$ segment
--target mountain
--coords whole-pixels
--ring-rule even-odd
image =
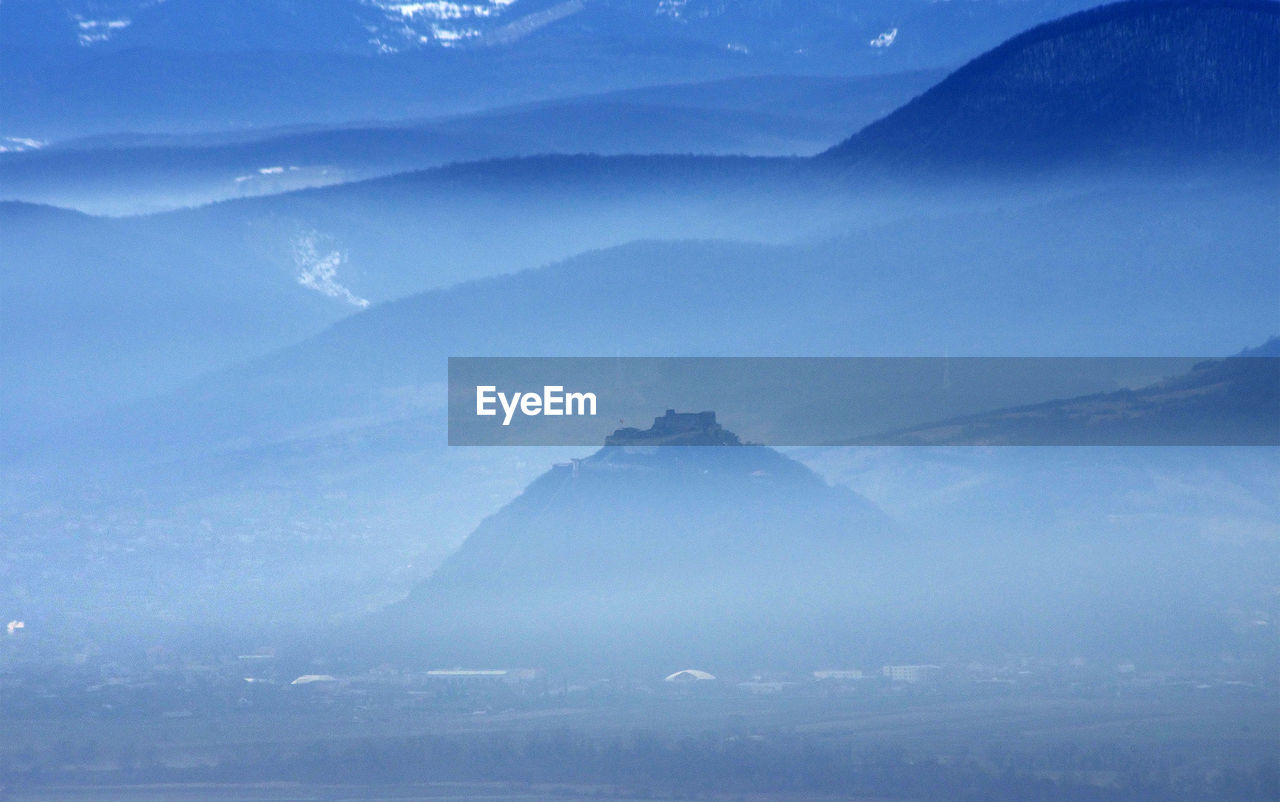
[[[329,430],[326,421],[400,416],[443,376],[447,356],[664,355],[1090,355],[1128,353],[1161,356],[1222,352],[1275,331],[1276,246],[1268,228],[1277,206],[1265,178],[1220,173],[1198,182],[1124,182],[1105,190],[1076,190],[1046,202],[1033,188],[996,194],[975,210],[947,211],[940,197],[897,218],[805,244],[775,245],[716,241],[640,242],[594,251],[544,266],[379,303],[298,345],[228,371],[215,372],[175,393],[117,415],[120,442],[152,443],[158,430],[174,436],[197,430],[204,443]],[[318,290],[381,301],[429,276],[423,242],[438,256],[490,248],[539,256],[538,228],[561,215],[556,248],[573,236],[572,194],[548,192],[503,226],[505,238],[480,239],[493,228],[482,203],[455,194],[448,218],[392,205],[331,208],[281,210],[254,223],[190,212],[147,219],[138,246],[205,243],[253,279],[236,284],[262,326],[305,321],[310,302],[336,320],[352,303]],[[703,197],[702,217],[677,218],[657,192],[645,222],[653,231],[714,222],[705,210],[718,207],[741,227],[757,220],[741,200],[733,210]],[[32,332],[55,321],[70,298],[56,295],[31,306]],[[165,262],[151,255],[133,280],[161,291]],[[54,371],[65,380],[76,376],[64,362],[20,359],[13,369]],[[53,228],[38,246],[53,254],[77,240]],[[613,206],[617,229],[596,234],[627,237],[629,205]],[[38,408],[41,388],[14,382],[12,392]],[[293,244],[313,244],[304,271],[294,264]],[[1212,268],[1225,260],[1239,267],[1227,275]],[[1070,244],[1087,239],[1092,247],[1084,254]],[[316,266],[333,267],[324,284]],[[8,281],[27,275],[17,263]],[[777,216],[756,226],[786,224]]]
[[[654,421],[666,446],[653,446],[645,431],[622,430],[594,455],[552,468],[476,529],[428,581],[373,625],[380,631],[405,627],[394,641],[417,640],[437,660],[504,660],[541,663],[560,651],[579,652],[603,648],[631,654],[648,649],[681,652],[691,658],[722,650],[744,654],[768,644],[775,649],[791,624],[821,626],[809,605],[831,605],[856,593],[853,566],[864,565],[867,551],[895,537],[892,526],[878,511],[847,490],[830,486],[804,467],[768,448],[742,445],[714,422],[714,412],[696,416],[670,412]],[[681,446],[675,430],[685,431],[687,441],[717,444]],[[741,625],[755,618],[759,627]]]
[[[788,160],[691,158],[551,157],[524,161],[515,172],[483,162],[361,185],[225,203],[205,208],[127,219],[94,218],[26,204],[3,204],[0,243],[1,327],[12,346],[0,358],[7,412],[3,428],[49,422],[177,386],[178,382],[300,340],[364,306],[480,275],[502,273],[580,251],[648,236],[734,236],[771,227],[776,238],[795,234],[790,216],[774,214],[799,195],[771,196],[791,172]],[[727,209],[716,192],[740,187],[752,200]],[[814,196],[804,208],[822,207],[823,199]]]
[[[303,623],[351,616],[399,596],[549,461],[584,456],[578,449],[447,449],[444,373],[448,356],[733,356],[1056,355],[1225,353],[1276,330],[1276,244],[1267,224],[1278,212],[1264,179],[1220,174],[1202,182],[1134,184],[1046,201],[1020,197],[994,208],[912,217],[811,244],[773,245],[704,241],[630,243],[536,268],[379,303],[289,348],[179,384],[166,392],[35,433],[8,414],[0,527],[21,547],[12,570],[40,579],[15,603],[28,616],[55,608],[96,620],[104,598],[150,600],[140,623],[164,614],[201,620]],[[52,399],[84,399],[92,377],[57,360],[44,367],[70,388]],[[37,373],[41,348],[35,344],[5,353],[8,375]],[[39,401],[38,389],[14,381],[6,389]],[[272,576],[281,559],[293,566],[289,584]],[[233,239],[204,234],[228,256]],[[98,364],[113,366],[110,348],[98,344]],[[341,304],[300,286],[300,296]],[[1142,514],[1160,511],[1160,496]],[[1087,253],[1070,244],[1088,240]]]
[[[851,444],[866,443],[912,445],[1089,445],[1093,444],[1166,445],[1170,444],[1235,445],[1280,445],[1280,338],[1273,338],[1263,345],[1232,358],[1200,362],[1187,374],[1166,378],[1141,388],[1053,401],[959,418],[855,440]]]
[[[1225,353],[1276,331],[1275,177],[1246,157],[1226,166],[1204,158],[1133,171],[1109,161],[1010,178],[978,169],[958,180],[862,180],[829,160],[558,155],[472,164],[116,221],[18,203],[0,206],[0,330],[5,440],[0,527],[13,544],[5,589],[14,610],[57,611],[102,624],[105,598],[134,601],[133,619],[295,623],[349,616],[401,593],[552,456],[461,454],[443,447],[444,360],[451,355],[1044,355]],[[311,53],[295,56],[395,71],[401,62]],[[106,72],[116,58],[147,63],[145,50],[95,55]],[[904,587],[933,586],[937,577],[916,577]],[[283,563],[293,566],[289,586],[277,576]],[[220,55],[234,73],[242,54]]]
[[[137,214],[231,198],[275,193],[469,161],[550,153],[807,155],[818,152],[850,131],[889,112],[942,77],[936,71],[852,78],[765,76],[693,84],[661,86],[391,125],[219,132],[185,135],[122,134],[68,141],[39,148],[10,143],[15,152],[0,152],[0,190],[6,199],[58,205],[101,214]]]
[[[404,601],[367,619],[352,638],[364,662],[406,656],[443,665],[699,666],[717,670],[799,669],[859,660],[926,659],[955,650],[1033,650],[1039,653],[1177,655],[1211,648],[1270,649],[1251,611],[1268,603],[1268,577],[1275,567],[1275,529],[1265,516],[1278,502],[1256,471],[1269,463],[1245,449],[1179,450],[1167,456],[1140,449],[955,450],[956,455],[912,449],[830,449],[797,451],[875,494],[917,492],[930,511],[906,528],[842,485],[830,486],[809,469],[769,448],[743,445],[713,422],[715,414],[666,412],[648,431],[620,430],[595,454],[554,466],[483,523]],[[1188,493],[1192,481],[1211,482],[1218,493]],[[946,461],[951,476],[927,475]]]
[[[1214,219],[1212,210],[1195,199],[1194,182],[1209,182],[1215,195],[1266,230],[1275,179],[1248,152],[1223,161],[1219,139],[1234,130],[1244,150],[1276,120],[1276,99],[1263,91],[1275,74],[1230,68],[1245,54],[1264,67],[1275,54],[1273,7],[1249,3],[1216,3],[1207,5],[1127,4],[1073,17],[1009,42],[882,122],[914,140],[920,163],[966,164],[962,155],[926,143],[950,128],[912,109],[983,108],[985,124],[1022,130],[1042,153],[1062,151],[1062,142],[1020,105],[987,104],[1002,83],[984,84],[980,76],[1052,76],[1047,86],[1082,85],[1076,101],[1114,96],[1115,73],[1082,68],[1091,59],[1121,58],[1130,74],[1155,81],[1165,67],[1188,88],[1183,106],[1170,102],[1170,85],[1137,92],[1126,113],[1148,127],[1164,127],[1187,148],[1175,159],[1139,168],[1115,160],[1109,144],[1079,136],[1072,142],[1088,149],[1054,171],[1011,179],[971,169],[958,180],[889,179],[870,164],[843,158],[852,144],[816,159],[718,157],[558,155],[472,163],[129,220],[40,227],[29,219],[6,230],[6,280],[16,287],[5,298],[41,331],[76,313],[109,320],[113,306],[76,277],[104,253],[122,248],[134,254],[94,277],[213,302],[219,321],[244,308],[247,322],[235,348],[202,345],[209,353],[156,349],[156,360],[128,363],[87,350],[71,364],[105,369],[98,378],[124,377],[113,389],[96,380],[80,395],[56,386],[59,412],[82,405],[77,398],[127,399],[133,376],[153,374],[144,391],[168,389],[206,369],[268,350],[357,309],[434,287],[525,268],[633,240],[710,238],[770,243],[823,240],[919,218],[884,236],[924,236],[918,240],[859,240],[857,254],[825,255],[821,260],[851,262],[899,253],[904,242],[918,242],[926,259],[940,235],[930,220],[1000,208],[1013,209],[1126,184],[1172,181],[1174,194],[1201,206],[1190,214],[1208,227],[1170,232],[1198,249],[1212,244],[1200,234],[1234,222]],[[12,402],[23,410],[39,409],[53,397],[43,371],[75,376],[44,349],[44,336],[32,336]],[[1006,244],[970,232],[982,254],[998,254],[1021,242],[1017,259],[1044,259],[1046,247],[1012,230]],[[1207,99],[1217,97],[1235,128],[1175,127],[1169,120],[1202,118]],[[1269,286],[1274,254],[1264,248],[1240,255],[1240,271],[1259,271],[1259,286]],[[252,167],[251,181],[291,181],[293,163]],[[1061,57],[1043,71],[1022,69],[1039,41]],[[146,314],[169,321],[150,330],[193,332],[185,317],[156,308]],[[940,263],[956,267],[938,281],[955,282],[983,267],[943,255]],[[1213,344],[1248,341],[1274,329],[1245,326]],[[1069,226],[1042,219],[1031,225],[1057,244]],[[1147,215],[1116,207],[1101,231]],[[1180,45],[1171,53],[1135,44],[1168,34]],[[317,149],[331,153],[360,142],[340,137]],[[67,292],[41,295],[41,275]],[[983,221],[989,231],[1008,230],[997,214]],[[1116,264],[1135,260],[1119,238]],[[1185,287],[1199,267],[1173,277],[1175,286]],[[875,164],[888,169],[894,154],[877,151]],[[1182,54],[1209,70],[1188,73]],[[988,188],[974,192],[970,180],[994,180]],[[1256,234],[1241,230],[1238,242],[1255,243]],[[926,268],[894,264],[905,276]],[[40,253],[38,271],[23,254]],[[115,246],[97,249],[105,231]],[[941,296],[917,302],[937,309]],[[1083,241],[1097,233],[1074,228]],[[1083,269],[1062,265],[1063,277]],[[211,262],[227,268],[186,268]],[[817,320],[840,318],[834,309]],[[395,133],[383,148],[395,151]]]
[[[749,0],[727,3],[698,0],[482,0],[472,3],[404,3],[375,0],[237,0],[213,4],[202,0],[8,0],[0,6],[0,105],[7,110],[0,136],[54,139],[122,131],[187,131],[365,120],[396,120],[648,85],[767,74],[855,75],[946,67],[959,62],[1032,25],[1088,5],[1080,0],[978,0],[962,3],[884,0]]]
[[[0,337],[6,345],[0,364],[0,398],[7,419],[18,426],[47,423],[175,387],[179,381],[262,352],[264,346],[282,347],[342,317],[342,304],[313,291],[299,292],[286,266],[265,270],[233,249],[213,247],[196,226],[180,229],[147,227],[28,204],[0,202]],[[327,252],[299,252],[301,272],[315,271]]]
[[[1280,141],[1280,5],[1262,0],[1213,0],[1209,2],[1151,2],[1142,0],[1101,7],[1034,28],[971,61],[926,93],[827,152],[824,157],[831,164],[927,165],[933,167],[1024,165],[1028,163],[1137,158],[1174,154],[1202,159],[1224,154],[1263,154],[1274,161]]]
[[[941,7],[923,1],[860,0],[854,3],[746,0],[730,4],[699,0],[597,0],[589,3],[560,0],[481,0],[444,6],[379,0],[231,0],[213,5],[197,0],[61,0],[55,4],[36,0],[7,0],[0,22],[28,25],[27,45],[108,52],[137,47],[210,52],[299,51],[381,56],[414,51],[509,49],[541,43],[576,49],[587,42],[631,49],[676,52],[698,48],[728,50],[742,58],[757,53],[772,55],[841,54],[847,59],[859,51],[884,58],[902,49],[920,52],[932,45],[943,59],[970,40],[994,39],[1084,4],[1070,1],[1000,3],[983,0],[961,9]],[[900,32],[873,46],[872,40],[896,28]]]

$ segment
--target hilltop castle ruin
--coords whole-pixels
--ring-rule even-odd
[[[667,409],[664,415],[655,418],[652,426],[645,431],[632,427],[618,429],[605,439],[605,446],[706,445],[741,445],[739,438],[716,422],[716,412],[678,413],[673,409]]]

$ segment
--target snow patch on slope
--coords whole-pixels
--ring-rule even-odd
[[[888,31],[882,33],[868,42],[871,47],[882,48],[890,47],[896,39],[900,30],[895,27]]]
[[[654,14],[658,16],[666,16],[675,19],[681,19],[683,15],[685,7],[688,3],[688,0],[660,0]]]
[[[413,20],[419,17],[439,21],[478,17],[489,17],[498,15],[508,6],[517,0],[499,0],[478,4],[459,3],[448,0],[434,0],[430,2],[408,3],[385,3],[375,1],[374,5],[392,15],[398,15],[407,20]]]
[[[293,253],[294,263],[297,270],[296,279],[299,284],[329,297],[341,300],[357,308],[363,309],[371,305],[368,300],[357,296],[348,288],[337,281],[338,268],[346,261],[346,252],[321,247],[321,235],[317,232],[310,232],[295,239],[293,243]]]
[[[46,145],[47,141],[24,137],[0,136],[0,153],[22,152],[40,149]]]
[[[372,28],[369,42],[381,53],[396,53],[404,46],[414,47],[432,44],[443,47],[453,47],[470,40],[482,38],[482,31],[472,26],[459,26],[455,24],[465,21],[493,20],[502,16],[517,0],[481,0],[477,2],[459,2],[455,0],[429,0],[425,2],[388,2],[384,0],[362,0],[367,4],[384,13],[387,23],[386,29]]]
[[[75,18],[78,30],[77,37],[80,46],[87,47],[107,41],[118,32],[128,27],[132,22],[129,18],[96,20],[86,19],[77,15]]]

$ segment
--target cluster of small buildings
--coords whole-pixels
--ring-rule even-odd
[[[40,643],[25,633],[21,620],[10,621],[0,652],[0,688],[33,712],[83,704],[95,710],[125,710],[202,715],[233,698],[238,708],[268,710],[319,705],[361,716],[374,709],[414,715],[423,710],[475,712],[562,705],[571,697],[575,703],[611,703],[621,698],[791,696],[805,697],[1032,692],[1057,691],[1112,693],[1161,688],[1193,693],[1260,692],[1274,687],[1254,661],[1220,658],[1158,666],[1140,665],[1125,659],[1094,660],[1005,657],[994,662],[896,663],[873,669],[830,667],[817,670],[738,673],[712,666],[671,667],[674,671],[614,676],[552,672],[526,667],[411,667],[386,665],[349,674],[323,659],[298,665],[280,657],[270,647],[243,654],[182,654],[159,645],[130,657],[99,652],[70,653],[50,663],[50,655],[31,649]]]

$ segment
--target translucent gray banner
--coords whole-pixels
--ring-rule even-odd
[[[1280,445],[1280,359],[1272,357],[1179,358],[454,358],[449,359],[449,445],[716,445],[742,442],[769,445]]]

